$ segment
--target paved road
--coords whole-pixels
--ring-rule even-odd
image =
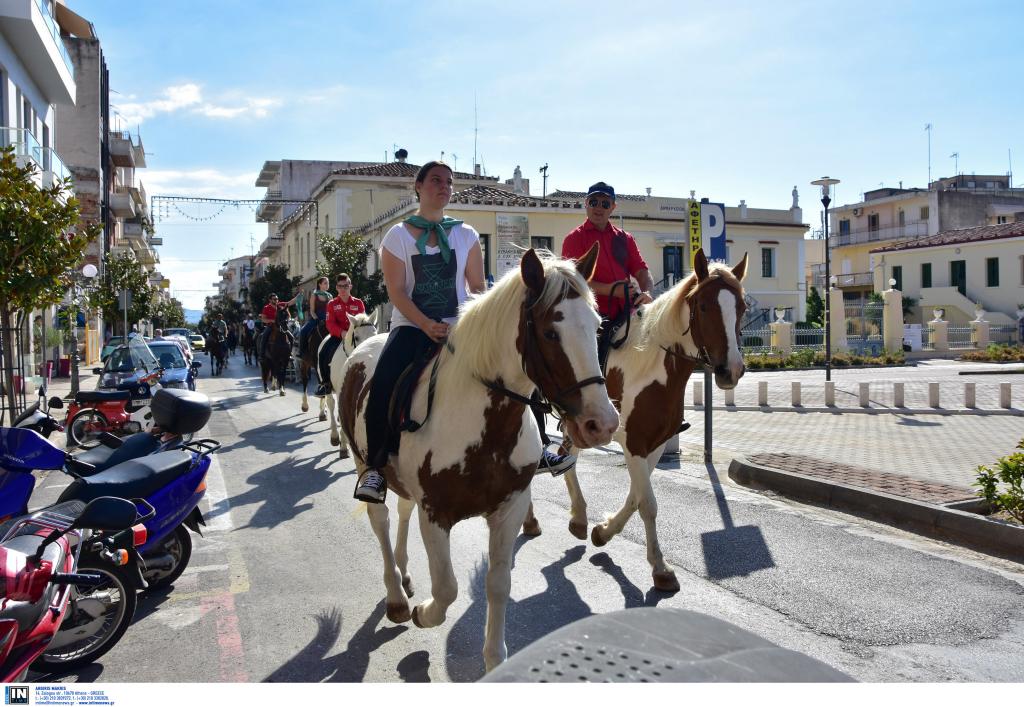
[[[561,482],[542,476],[532,486],[544,535],[518,543],[507,640],[512,653],[554,629],[589,614],[652,604],[702,611],[731,621],[784,646],[812,655],[863,681],[1024,681],[1024,568],[838,513],[808,507],[732,485],[726,477],[727,461],[705,466],[694,449],[685,445],[681,458],[655,474],[663,550],[681,579],[681,591],[669,597],[652,592],[640,521],[633,519],[621,536],[601,550],[575,540],[565,529],[568,502]],[[217,402],[207,433],[224,443],[208,480],[206,539],[198,539],[190,568],[170,593],[143,599],[132,630],[100,663],[64,680],[147,682],[204,681],[469,681],[482,675],[484,524],[478,519],[456,526],[451,539],[460,594],[444,627],[428,630],[392,625],[384,616],[379,550],[360,504],[352,501],[353,464],[338,460],[326,434],[327,424],[299,411],[299,398],[293,388],[285,398],[265,394],[236,358],[222,379],[202,378],[201,389]],[[587,493],[592,522],[622,503],[625,473],[620,453],[613,448],[585,452],[580,461],[580,478]],[[429,583],[424,553],[413,541],[410,564],[420,601]],[[50,477],[35,496],[41,503],[57,493],[64,480]],[[765,421],[782,420],[785,435],[800,437],[789,417],[760,414]]]

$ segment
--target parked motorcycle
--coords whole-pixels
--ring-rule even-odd
[[[60,397],[54,396],[47,401],[45,397],[47,389],[45,382],[39,389],[37,401],[31,405],[13,421],[12,426],[16,428],[32,429],[48,439],[51,433],[65,430],[63,425],[50,414],[50,409],[58,409],[63,408],[63,402]]]
[[[116,644],[133,620],[137,599],[133,577],[127,566],[132,562],[131,548],[145,537],[145,528],[136,525],[140,519],[135,504],[124,499],[103,497],[86,504],[78,500],[58,504],[28,516],[14,518],[0,526],[0,580],[5,588],[0,601],[0,679],[5,682],[23,681],[29,668],[44,672],[67,671],[95,661]],[[40,436],[28,430],[8,430],[4,460],[9,465],[13,457],[31,458]],[[84,547],[97,544],[100,550],[85,552]]]
[[[220,445],[215,441],[207,439],[181,444],[180,448],[127,458],[102,471],[81,458],[58,449],[41,437],[36,437],[44,449],[31,458],[25,458],[22,466],[40,469],[62,469],[76,479],[61,493],[59,501],[88,501],[101,496],[115,496],[144,499],[158,510],[146,524],[148,539],[139,547],[141,580],[140,587],[151,589],[172,584],[185,569],[191,557],[192,543],[189,530],[201,534],[200,526],[205,523],[198,505],[206,490],[205,478],[211,462],[210,456]],[[179,390],[160,390],[153,409],[156,423],[168,438],[194,433],[205,425],[210,415],[209,400],[202,394]],[[0,520],[7,514],[23,513],[36,479],[19,466],[6,464],[2,453],[4,428],[0,428]]]
[[[119,384],[116,390],[79,391],[69,406],[65,423],[68,446],[79,446],[106,433],[117,435],[131,434],[152,428],[153,423],[150,405],[154,389],[159,389],[160,368],[132,382]]]

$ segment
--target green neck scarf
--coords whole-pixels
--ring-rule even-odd
[[[414,215],[404,220],[405,223],[415,227],[424,229],[423,233],[416,239],[416,247],[421,255],[426,255],[427,242],[431,232],[435,232],[442,257],[446,265],[451,259],[451,248],[448,241],[448,235],[453,227],[463,224],[463,221],[454,219],[446,216],[440,222],[432,222],[419,215]]]

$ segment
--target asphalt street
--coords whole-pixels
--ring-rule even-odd
[[[807,506],[733,485],[726,476],[727,461],[705,466],[695,448],[684,445],[683,454],[654,473],[663,552],[680,579],[681,591],[669,596],[653,591],[639,518],[631,520],[623,534],[599,549],[568,534],[568,499],[562,481],[538,476],[532,487],[543,535],[518,541],[506,635],[510,654],[577,618],[624,608],[655,605],[697,610],[729,621],[782,646],[808,654],[862,681],[1024,681],[1024,567],[843,514]],[[353,500],[354,465],[329,444],[328,424],[299,409],[300,396],[293,385],[284,397],[263,393],[254,371],[235,357],[221,378],[202,377],[199,389],[213,399],[215,411],[204,434],[220,441],[203,505],[209,523],[204,538],[197,538],[190,567],[172,590],[142,598],[132,629],[99,663],[58,679],[102,682],[337,681],[433,682],[477,680],[482,674],[486,526],[479,518],[454,528],[451,548],[461,592],[442,627],[424,630],[386,620],[380,553],[362,505]],[[578,470],[593,523],[620,506],[628,487],[621,453],[614,446],[582,454]],[[410,542],[410,568],[420,602],[430,585],[415,520]],[[33,505],[42,505],[56,495],[67,479],[51,474],[36,492]]]

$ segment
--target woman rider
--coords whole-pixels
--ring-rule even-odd
[[[455,323],[458,307],[471,294],[485,291],[484,266],[478,232],[462,222],[443,215],[452,195],[453,173],[448,164],[432,160],[420,168],[414,186],[419,206],[414,215],[389,230],[382,242],[380,252],[384,280],[390,301],[394,305],[389,336],[381,352],[373,377],[366,407],[367,453],[368,468],[360,478],[354,496],[361,501],[383,503],[387,488],[381,469],[387,462],[395,441],[387,423],[387,414],[391,394],[405,368],[414,361],[429,356],[447,336],[450,325]]]
[[[309,318],[302,326],[299,333],[299,355],[304,357],[306,343],[311,332],[321,323],[326,321],[327,313],[327,303],[333,298],[328,291],[330,279],[326,277],[322,277],[317,280],[316,288],[309,300]]]

